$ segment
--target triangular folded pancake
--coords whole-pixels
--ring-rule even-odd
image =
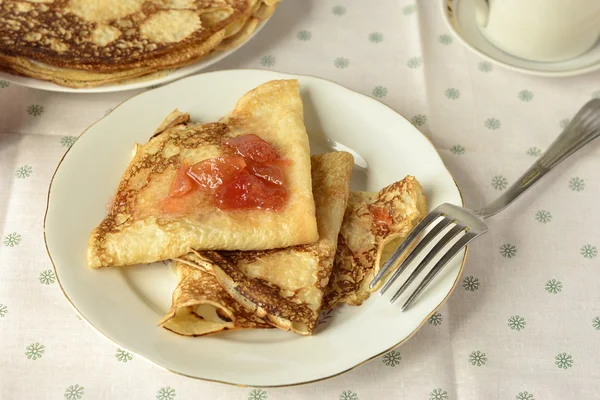
[[[311,334],[316,326],[324,292],[331,272],[336,246],[349,192],[350,177],[354,158],[347,152],[335,152],[312,157],[312,174],[319,238],[316,243],[275,250],[241,252],[212,251],[192,253],[184,257],[182,261],[198,267],[195,283],[191,283],[195,291],[196,304],[217,292],[212,281],[207,283],[209,274],[213,274],[224,290],[247,309],[262,319],[283,330],[290,330],[303,335]],[[165,325],[169,330],[173,323],[181,325],[190,319],[178,311],[189,305],[180,294],[191,281],[180,273],[180,281],[173,297],[173,306],[168,316],[162,321],[169,321]],[[196,318],[196,323],[186,325],[185,332],[208,329],[208,324]],[[248,317],[240,313],[237,318],[231,317],[233,326],[242,328]],[[229,297],[223,296],[218,308],[233,309]]]
[[[259,250],[285,247],[316,242],[318,238],[310,171],[309,143],[303,121],[303,108],[297,80],[280,80],[268,82],[243,95],[232,112],[219,122],[206,124],[190,124],[188,115],[178,113],[171,114],[148,143],[140,147],[125,172],[107,217],[93,230],[88,243],[88,263],[91,267],[118,266],[152,262],[181,256],[193,250]],[[193,164],[231,152],[223,143],[224,138],[241,136],[247,134],[257,135],[276,149],[280,157],[290,162],[283,170],[289,196],[282,210],[274,211],[252,209],[222,210],[215,206],[206,191],[198,190],[170,200],[167,212],[164,205],[177,171],[184,161]]]
[[[421,186],[414,177],[408,176],[402,180],[386,187],[378,193],[352,192],[349,197],[346,212],[340,233],[332,275],[327,288],[323,306],[324,311],[330,309],[340,302],[352,305],[360,305],[373,292],[379,289],[380,285],[370,290],[369,285],[383,263],[427,213],[426,199]],[[388,253],[383,255],[384,249]],[[410,252],[406,251],[403,257]]]

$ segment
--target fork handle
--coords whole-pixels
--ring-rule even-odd
[[[569,124],[550,146],[528,170],[496,200],[475,212],[483,218],[487,218],[501,211],[513,202],[547,173],[565,159],[585,145],[600,136],[600,99],[595,99],[586,103],[578,112]]]

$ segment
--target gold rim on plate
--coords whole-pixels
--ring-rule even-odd
[[[52,265],[55,275],[61,291],[69,303],[75,310],[79,316],[95,330],[99,334],[117,346],[145,360],[159,368],[165,371],[182,376],[203,381],[219,383],[242,388],[268,388],[291,387],[324,381],[341,375],[355,369],[392,350],[402,345],[420,330],[420,329],[427,321],[448,299],[455,289],[460,279],[466,261],[468,250],[468,246],[466,246],[458,275],[451,289],[441,302],[434,309],[409,335],[396,344],[385,350],[341,372],[321,378],[308,381],[289,384],[256,386],[252,385],[237,384],[225,381],[194,376],[171,370],[129,349],[106,335],[88,320],[77,308],[73,303],[65,291],[61,283],[58,272],[48,248],[46,236],[46,221],[48,214],[51,188],[56,174],[68,152],[75,146],[78,139],[82,136],[91,128],[109,115],[116,109],[128,101],[146,92],[142,92],[134,95],[121,102],[111,110],[112,111],[93,123],[80,134],[76,140],[65,153],[58,164],[53,174],[49,185],[43,230],[45,248]],[[403,118],[403,116],[387,105],[376,99],[349,89],[342,85],[327,79],[308,75],[292,74],[277,72],[276,73],[299,77],[306,77],[323,81],[342,87],[347,90],[373,101],[377,101],[383,106],[389,109]],[[458,184],[446,166],[441,156],[430,139],[415,127],[429,143],[442,162],[442,164],[448,173],[452,178],[461,199],[462,206],[465,206],[463,195]],[[201,75],[229,72],[232,71],[264,71],[275,72],[275,71],[256,69],[238,69],[234,70],[225,70],[209,72]]]

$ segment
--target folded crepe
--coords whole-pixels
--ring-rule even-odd
[[[92,232],[88,244],[88,264],[92,267],[118,266],[153,262],[185,255],[192,250],[263,250],[312,243],[319,239],[312,188],[308,137],[303,122],[303,108],[297,80],[279,80],[265,83],[242,96],[232,112],[219,122],[204,124],[189,124],[189,115],[177,112],[170,114],[147,144],[138,147],[134,157],[124,174],[107,216]],[[288,196],[281,210],[247,209],[224,210],[217,207],[205,190],[196,190],[177,198],[169,198],[172,183],[182,165],[196,163],[231,153],[231,149],[223,143],[224,139],[254,134],[272,146],[287,163],[283,170]]]
[[[379,289],[381,283],[372,289],[368,287],[382,265],[416,225],[424,218],[427,212],[426,198],[420,183],[412,176],[407,176],[402,180],[386,187],[378,193],[352,192],[349,197],[345,216],[339,237],[332,276],[326,289],[323,310],[328,310],[341,303],[358,306],[369,297],[371,293]],[[409,248],[400,259],[402,260],[410,252]]]
[[[196,335],[228,329],[251,328],[262,328],[261,321],[284,330],[289,330],[304,335],[312,334],[316,326],[324,292],[331,274],[338,236],[346,206],[353,163],[353,157],[347,152],[335,152],[312,157],[312,179],[319,235],[319,240],[315,243],[274,250],[258,251],[217,251],[194,252],[177,260],[179,282],[174,294],[170,311],[162,322],[164,327],[184,335]],[[209,314],[218,318],[199,318],[195,309],[200,305],[210,305]]]

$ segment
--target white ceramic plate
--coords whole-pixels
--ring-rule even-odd
[[[373,296],[360,307],[343,307],[319,327],[317,334],[309,338],[277,330],[236,331],[198,338],[182,337],[155,326],[168,309],[176,278],[163,263],[95,270],[87,268],[85,258],[88,235],[105,214],[109,202],[130,159],[134,142],[146,142],[163,117],[176,108],[189,113],[195,121],[215,121],[229,112],[242,94],[271,79],[294,78],[299,80],[305,108],[305,120],[313,152],[343,149],[353,152],[357,161],[352,184],[354,189],[375,191],[410,174],[415,175],[423,185],[431,208],[443,202],[463,205],[459,190],[431,143],[405,119],[378,101],[322,79],[255,70],[234,70],[203,74],[185,79],[131,98],[84,132],[67,153],[58,168],[51,183],[45,226],[46,245],[64,294],[81,315],[99,332],[120,346],[170,371],[192,377],[236,384],[259,386],[277,386],[311,382],[342,373],[397,345],[412,335],[441,304],[452,290],[459,276],[464,256],[458,255],[412,308],[402,314],[399,310],[400,304],[390,305],[385,297]]]
[[[475,19],[475,9],[471,0],[439,0],[443,17],[448,27],[459,39],[465,46],[487,60],[508,69],[525,74],[550,77],[563,77],[579,75],[600,69],[600,41],[591,50],[580,56],[569,60],[558,62],[536,62],[513,56],[499,49],[490,43],[480,31]]]
[[[238,50],[251,40],[253,37],[259,33],[270,19],[272,15],[267,19],[260,22],[256,29],[248,39],[238,46],[232,49],[225,51],[217,51],[203,58],[199,61],[193,64],[172,70],[163,75],[153,79],[145,79],[135,80],[130,83],[120,83],[87,88],[71,88],[59,85],[52,82],[23,76],[15,75],[0,71],[0,79],[19,85],[36,89],[57,92],[80,93],[99,93],[118,92],[146,88],[152,86],[165,84],[195,73],[207,68],[230,55]]]

